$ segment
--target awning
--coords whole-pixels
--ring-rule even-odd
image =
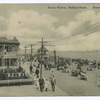
[[[2,59],[9,58],[19,58],[15,55],[4,55],[2,58]]]

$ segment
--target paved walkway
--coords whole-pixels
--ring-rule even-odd
[[[11,86],[7,87],[9,86],[5,87],[7,86],[1,87],[0,88],[0,96],[68,96],[68,94],[63,91],[56,86],[56,89],[54,93],[50,87],[48,91],[49,92],[43,91],[43,93],[41,93],[39,89],[37,89],[35,85],[22,85],[20,86]],[[26,63],[24,64],[22,64],[23,69],[26,70],[27,73],[30,74],[29,67]],[[31,74],[30,77],[32,77]]]

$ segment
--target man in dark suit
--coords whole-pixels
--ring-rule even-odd
[[[44,79],[42,77],[41,75],[39,79],[40,91],[43,92],[44,84]]]
[[[33,69],[31,64],[29,68],[30,70],[30,74],[32,74],[32,69]]]
[[[38,67],[35,72],[37,76],[38,79],[39,70]]]

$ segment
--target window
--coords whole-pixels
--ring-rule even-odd
[[[13,46],[12,49],[13,52],[15,52],[15,46]]]
[[[5,66],[9,66],[9,59],[7,59],[9,58],[5,59]]]
[[[44,51],[44,54],[46,54],[46,51]]]
[[[17,64],[17,63],[16,59],[11,59],[11,66],[16,66]]]
[[[5,48],[7,52],[11,52],[11,47],[10,46],[6,46]]]
[[[11,52],[11,48],[12,47],[8,46],[8,52]]]
[[[7,66],[9,66],[9,59],[7,59]]]

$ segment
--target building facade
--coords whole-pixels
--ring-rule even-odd
[[[15,37],[11,40],[9,40],[5,37],[0,37],[0,67],[10,67],[17,66],[18,62],[18,55],[17,57],[18,53],[19,47],[20,44],[16,37]]]

